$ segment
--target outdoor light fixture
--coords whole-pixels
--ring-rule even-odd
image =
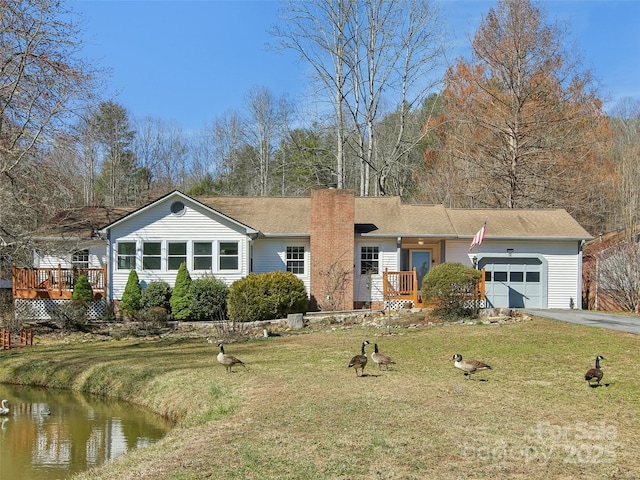
[[[514,249],[512,248],[508,248],[507,251],[508,255],[511,256],[512,256],[513,252],[514,254]]]

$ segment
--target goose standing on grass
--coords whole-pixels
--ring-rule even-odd
[[[379,352],[377,343],[374,343],[374,352],[371,357],[374,362],[378,365],[380,370],[382,365],[386,365],[385,366],[388,371],[388,364],[396,364],[396,362],[392,360],[390,356],[383,354]]]
[[[219,342],[218,345],[220,351],[217,356],[217,360],[220,364],[225,366],[228,374],[232,371],[232,366],[238,364],[245,366],[245,364],[239,359],[231,355],[225,353],[223,343]]]
[[[368,360],[367,355],[365,349],[366,345],[370,344],[369,340],[365,340],[362,344],[361,350],[361,354],[353,357],[350,362],[348,366],[350,368],[354,368],[357,376],[358,376],[358,369],[362,370],[361,371],[361,377],[364,373],[364,369],[366,365]]]
[[[467,379],[470,379],[472,373],[483,370],[488,370],[492,369],[492,367],[482,362],[475,360],[467,359],[469,360],[463,360],[462,354],[454,354],[452,358],[455,367],[463,371]]]
[[[585,375],[585,380],[588,382],[589,386],[595,387],[599,386],[601,381],[603,377],[603,372],[600,366],[600,360],[605,360],[601,355],[597,355],[595,361],[595,367],[588,370]],[[592,380],[597,380],[595,385],[591,383]]]
[[[3,399],[1,403],[0,411],[0,415],[7,415],[10,413],[10,409],[7,407],[8,401],[9,400]]]

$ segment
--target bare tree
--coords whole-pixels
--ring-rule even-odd
[[[163,193],[177,188],[183,190],[187,182],[187,146],[181,128],[174,122],[169,122],[156,118],[147,117],[135,123],[135,129],[137,133],[133,141],[132,147],[139,167],[147,171],[151,183],[147,184],[145,190],[139,192],[139,201],[143,201],[152,192]]]
[[[496,8],[492,8],[482,21],[473,41],[473,59],[469,62],[462,60],[446,74],[445,95],[446,114],[443,125],[446,132],[445,157],[456,164],[456,168],[469,174],[461,186],[467,198],[464,206],[491,206],[511,208],[566,207],[587,229],[603,221],[602,201],[611,189],[604,188],[611,180],[611,165],[606,162],[609,134],[606,120],[590,71],[582,71],[579,56],[567,48],[565,28],[559,23],[546,24],[543,11],[528,0],[500,0]]]
[[[429,91],[437,83],[433,73],[443,50],[436,8],[431,1],[415,0],[401,0],[393,2],[382,0],[339,0],[327,1],[315,0],[304,2],[289,2],[284,12],[281,24],[272,31],[280,40],[283,47],[295,50],[311,68],[315,80],[332,105],[331,114],[335,120],[336,136],[336,163],[337,187],[344,188],[347,174],[347,144],[351,143],[352,151],[360,163],[360,195],[385,194],[387,180],[390,174],[407,154],[421,139],[423,132],[409,129],[407,125],[411,109],[421,107]],[[377,129],[383,117],[395,110],[396,129],[392,138],[387,135],[383,146]],[[376,180],[372,185],[372,171]]]
[[[77,56],[81,47],[77,18],[58,1],[49,0],[0,1],[0,121],[0,252],[1,256],[19,264],[32,262],[33,249],[32,237],[43,221],[48,220],[55,209],[64,208],[76,193],[75,176],[64,175],[56,166],[67,153],[64,145],[72,141],[68,131],[70,120],[94,98],[95,79],[98,72]]]
[[[640,229],[640,102],[627,98],[620,101],[611,114],[611,122],[614,133],[613,153],[616,164],[616,170],[619,180],[616,184],[616,209],[618,213],[616,217],[620,219],[619,225],[614,223],[608,227],[621,227],[633,235]]]
[[[18,165],[28,160],[30,154],[34,149],[55,143],[55,139],[66,129],[67,121],[80,103],[92,98],[92,76],[95,72],[76,57],[81,45],[78,39],[79,25],[74,22],[72,14],[64,8],[60,2],[52,0],[27,0],[18,2],[3,1],[0,5],[0,55],[3,59],[0,68],[0,173],[10,172]]]
[[[247,95],[246,102],[248,113],[245,130],[245,137],[247,145],[251,146],[254,152],[254,168],[259,180],[259,196],[269,195],[272,164],[274,160],[274,151],[279,141],[283,136],[288,126],[287,120],[292,107],[286,97],[276,98],[268,88],[263,86],[253,88]]]
[[[604,294],[613,299],[616,304],[629,311],[638,313],[640,306],[640,245],[635,238],[625,240],[596,254],[595,272],[596,296]]]
[[[345,148],[348,126],[345,116],[344,103],[348,91],[347,79],[350,73],[346,60],[346,51],[351,40],[348,36],[347,24],[353,17],[357,0],[313,0],[302,2],[291,0],[283,8],[279,24],[273,28],[272,34],[279,39],[281,47],[294,50],[311,67],[311,77],[329,97],[330,110],[335,121],[336,149],[336,184],[338,188],[345,188]]]

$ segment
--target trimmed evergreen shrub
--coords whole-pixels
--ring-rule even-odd
[[[244,278],[233,283],[230,288],[227,304],[229,317],[232,321],[252,321],[267,320],[285,317],[288,313],[298,313],[305,312],[308,307],[309,301],[304,284],[300,279],[290,272],[275,271],[263,274],[251,274]]]
[[[191,319],[197,321],[209,321],[226,319],[227,308],[226,304],[229,291],[229,287],[221,280],[211,277],[203,277],[192,282],[190,288],[190,303]]]
[[[86,305],[92,302],[94,298],[93,290],[90,284],[86,275],[79,275],[74,285],[72,296],[72,300],[80,303]]]
[[[127,283],[120,302],[120,307],[124,315],[128,317],[135,317],[141,307],[142,292],[137,273],[135,270],[131,270],[129,274]]]
[[[190,297],[189,292],[192,281],[184,261],[180,266],[178,270],[175,283],[170,300],[171,311],[173,316],[176,320],[188,320],[191,316],[190,307]]]
[[[171,308],[170,303],[170,299],[172,291],[170,285],[164,281],[155,281],[153,282],[149,282],[146,287],[142,292],[141,307],[144,309],[150,309],[156,307],[164,308],[168,312]]]
[[[433,267],[426,275],[423,280],[421,293],[424,301],[435,301],[438,306],[435,312],[446,318],[453,318],[463,316],[471,316],[477,313],[477,308],[467,308],[464,303],[473,293],[477,281],[481,276],[481,272],[473,268],[464,266],[460,263],[446,262]]]

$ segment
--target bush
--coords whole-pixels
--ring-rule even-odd
[[[171,311],[175,320],[187,320],[192,316],[189,308],[190,302],[189,291],[192,281],[186,265],[183,261],[178,270],[174,286],[170,300]]]
[[[138,320],[140,329],[140,333],[147,335],[156,335],[163,332],[167,329],[170,316],[168,310],[162,307],[156,306],[151,307],[151,308],[140,311]]]
[[[288,313],[298,313],[305,312],[308,307],[309,301],[304,284],[301,280],[291,273],[275,271],[263,274],[251,274],[244,278],[233,283],[229,290],[229,297],[227,303],[229,316],[232,321],[250,321],[267,320],[285,317]]]
[[[466,304],[473,295],[477,281],[481,276],[481,272],[477,270],[458,263],[446,262],[432,268],[423,279],[422,288],[423,301],[433,301],[437,303],[436,313],[445,318],[453,318],[463,316],[472,316],[477,314],[477,308],[469,308]]]
[[[138,276],[136,270],[131,270],[129,274],[128,280],[120,302],[120,306],[122,311],[125,316],[132,317],[136,316],[141,307],[142,290],[141,289]]]
[[[147,284],[146,288],[142,290],[141,305],[142,309],[150,309],[156,307],[164,308],[168,312],[170,308],[171,287],[166,281],[155,281]]]
[[[87,305],[93,301],[94,297],[93,291],[91,286],[86,275],[79,275],[74,285],[72,296],[72,300],[73,300],[82,304]]]
[[[213,277],[205,277],[192,282],[190,288],[190,302],[189,307],[191,314],[191,319],[197,321],[203,321],[222,320],[226,318],[227,309],[226,304],[229,291],[229,287],[224,282]]]

